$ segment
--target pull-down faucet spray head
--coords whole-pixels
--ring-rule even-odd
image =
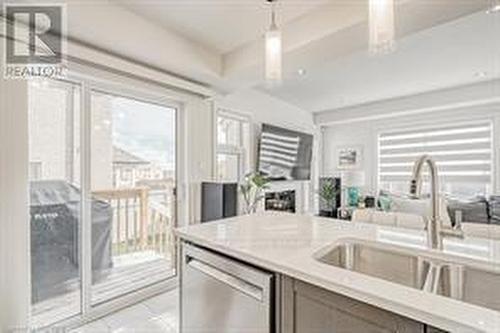
[[[410,196],[411,198],[416,199],[419,197],[419,192],[418,188],[419,188],[418,180],[414,178],[411,180],[410,187],[410,192],[409,190]]]
[[[429,155],[423,155],[414,163],[413,173],[410,184],[410,197],[417,199],[421,196],[422,175],[423,167],[426,162],[429,164],[430,169],[436,168],[435,164],[432,160]],[[433,170],[430,171],[433,173]]]

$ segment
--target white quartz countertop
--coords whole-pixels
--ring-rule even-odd
[[[495,311],[401,285],[319,262],[314,258],[317,253],[349,239],[381,243],[391,246],[404,246],[416,251],[427,251],[424,232],[368,224],[354,223],[312,216],[275,213],[264,213],[255,215],[238,217],[204,224],[189,226],[177,229],[176,233],[181,239],[189,241],[274,272],[280,273],[378,307],[451,332],[500,332],[500,312]],[[500,241],[474,238],[467,238],[463,240],[446,238],[443,251],[434,253],[438,257],[458,257],[472,265],[488,267],[490,269],[500,270]]]

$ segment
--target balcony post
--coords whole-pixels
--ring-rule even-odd
[[[149,206],[148,199],[148,189],[143,187],[140,191],[140,229],[141,245],[141,249],[145,249],[147,245],[147,237],[148,239],[147,231],[148,215],[149,211],[148,206]]]

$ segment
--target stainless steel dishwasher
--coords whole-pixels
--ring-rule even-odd
[[[263,271],[218,254],[187,243],[182,243],[181,278],[180,282],[181,316],[180,328],[182,333],[274,333],[274,277],[272,273]]]

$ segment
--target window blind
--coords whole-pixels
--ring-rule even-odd
[[[469,124],[454,125],[416,130],[412,130],[381,133],[378,138],[379,148],[379,182],[386,182],[409,181],[412,173],[414,161],[423,154],[429,154],[437,163],[441,181],[461,183],[478,183],[487,184],[492,182],[492,161],[493,157],[492,146],[493,131],[491,122]]]

